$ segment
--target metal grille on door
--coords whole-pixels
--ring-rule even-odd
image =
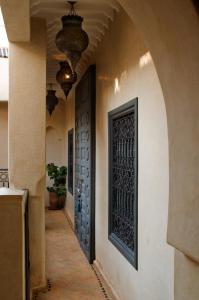
[[[95,192],[94,194],[95,186],[95,133],[95,67],[91,66],[85,74],[76,89],[76,102],[75,111],[76,115],[75,126],[75,229],[79,242],[90,263],[92,263],[95,257]]]

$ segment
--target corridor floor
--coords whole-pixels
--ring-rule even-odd
[[[47,259],[46,265],[47,277],[51,284],[51,290],[45,293],[41,292],[36,298],[38,300],[98,300],[113,299],[104,295],[100,287],[100,285],[94,272],[85,257],[80,248],[77,240],[63,212],[61,211],[46,211],[46,237]]]

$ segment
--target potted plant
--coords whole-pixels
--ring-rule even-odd
[[[47,165],[47,171],[48,175],[53,182],[52,186],[48,186],[47,189],[49,192],[49,199],[50,205],[49,209],[55,210],[56,209],[61,209],[63,208],[65,204],[66,194],[67,190],[66,189],[66,184],[67,168],[64,166],[59,167],[55,165],[52,163],[48,164]]]

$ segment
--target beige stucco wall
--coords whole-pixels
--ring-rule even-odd
[[[155,300],[172,300],[174,284],[174,251],[166,242],[166,236],[169,193],[169,168],[167,122],[163,95],[153,62],[149,54],[133,24],[123,11],[116,18],[98,51],[96,56],[97,78],[96,145],[96,263],[120,299],[125,300],[140,300],[144,299]],[[138,201],[139,211],[139,219],[138,272],[134,269],[113,245],[108,240],[108,119],[107,112],[138,96],[139,124],[139,197]],[[67,115],[67,128],[74,126],[74,98],[68,102]],[[72,196],[68,202],[67,212],[73,217],[74,202]]]
[[[188,257],[186,256],[182,253],[176,250],[175,255],[175,299],[185,300],[189,299],[190,300],[198,300],[199,298],[199,264]]]
[[[173,266],[174,254],[173,250],[166,242],[166,236],[169,194],[169,169],[167,123],[164,99],[154,65],[147,50],[130,20],[125,13],[121,12],[116,18],[97,54],[97,108],[96,131],[96,251],[97,263],[121,300],[141,300],[145,299],[152,300],[173,300]],[[108,232],[108,118],[107,112],[138,96],[138,138],[139,142],[138,149],[139,164],[138,183],[138,272],[134,269],[113,245],[107,240]]]
[[[168,241],[170,244],[199,263],[199,245],[198,232],[199,228],[198,205],[199,184],[198,180],[199,176],[199,153],[198,148],[199,116],[198,86],[199,68],[199,32],[198,1],[194,1],[185,0],[177,1],[169,0],[165,1],[153,0],[117,0],[122,4],[142,35],[151,52],[161,84],[165,100],[168,120],[169,144],[170,186],[170,195],[168,226]]]
[[[122,5],[129,15],[142,35],[151,52],[161,84],[165,100],[168,122],[169,144],[169,173],[170,191],[169,195],[168,242],[173,246],[191,258],[183,258],[183,254],[176,255],[175,260],[175,264],[180,268],[175,268],[175,280],[178,290],[175,294],[175,300],[182,300],[182,297],[187,297],[194,300],[199,298],[198,278],[199,246],[198,232],[199,228],[198,206],[199,204],[198,198],[199,184],[198,185],[199,171],[198,134],[199,122],[198,82],[199,72],[199,31],[198,2],[185,0],[177,1],[169,0],[165,2],[154,0],[118,0]],[[191,259],[195,260],[195,263],[191,263]]]
[[[9,40],[14,42],[29,41],[31,37],[30,14],[30,1],[26,0],[20,0],[20,6],[18,0],[0,0],[0,3],[5,23],[7,33]]]
[[[60,98],[58,104],[55,108],[55,109],[50,117],[48,111],[46,114],[46,164],[50,163],[54,163],[54,164],[59,166],[66,165],[66,131],[65,133],[66,121],[65,114],[66,114],[65,110],[66,102],[65,100]],[[49,195],[47,191],[45,191],[45,205],[48,206],[49,204]],[[49,178],[46,173],[46,186],[50,185],[51,183]]]
[[[46,126],[46,25],[44,20],[38,19],[31,19],[31,41],[20,43],[10,43],[9,72],[10,76],[9,95],[9,174],[11,187],[21,189],[25,188],[29,190],[29,218],[30,240],[30,260],[31,282],[31,287],[36,287],[45,285],[45,223],[44,215],[45,183],[45,157],[46,153],[45,148]]]
[[[5,188],[0,188],[0,233],[1,237],[0,244],[0,280],[1,284],[0,293],[0,299],[19,300],[25,300],[25,255],[25,231],[24,216],[27,196],[24,191],[16,190],[12,190]]]
[[[0,102],[0,168],[8,168],[8,102]]]

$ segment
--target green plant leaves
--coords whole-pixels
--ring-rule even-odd
[[[67,189],[66,188],[66,182],[67,170],[66,166],[57,167],[54,163],[51,163],[46,165],[48,166],[46,167],[48,175],[53,182],[53,184],[51,187],[47,187],[47,190],[50,192],[54,192],[56,193],[58,197],[65,196],[66,196]]]

